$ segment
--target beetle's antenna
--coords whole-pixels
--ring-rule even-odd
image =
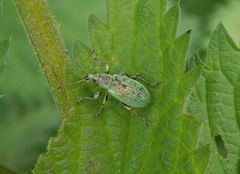
[[[84,79],[81,79],[83,80],[80,80],[76,82],[71,83],[68,85],[75,85],[80,84],[88,80]]]
[[[83,80],[80,80],[76,82],[64,84],[63,86],[59,86],[57,89],[57,90],[70,86],[72,86],[83,83],[84,82],[88,80],[85,79],[81,79]]]

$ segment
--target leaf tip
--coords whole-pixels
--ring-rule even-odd
[[[91,34],[91,33],[96,31],[96,29],[100,29],[101,30],[104,26],[104,24],[95,14],[89,13],[88,22],[88,26],[90,34]]]
[[[225,28],[222,21],[219,21],[217,27],[225,29]]]
[[[188,43],[189,43],[191,31],[193,30],[189,30],[187,31],[181,35],[176,39],[176,41],[179,40],[184,40]]]
[[[227,33],[226,29],[221,21],[218,22],[220,23],[218,23],[216,28],[214,32],[218,32],[221,31],[225,33]]]
[[[91,52],[92,52],[90,47],[86,44],[79,40],[75,39],[73,42],[72,50],[73,54],[73,57],[76,58],[80,52],[80,55],[84,50],[84,52],[86,51],[90,56]]]
[[[234,42],[232,38],[229,34],[223,23],[220,21],[214,31],[211,37],[211,38],[218,37],[216,38],[224,37],[225,39],[232,47],[233,48],[236,50],[240,51],[239,45],[238,47],[235,42]],[[210,40],[211,42],[211,39]]]
[[[93,13],[89,13],[88,17],[89,15],[88,19],[90,25],[91,24],[100,23],[100,19],[94,14]]]
[[[81,42],[79,39],[74,39],[73,41],[73,45],[77,44]]]
[[[189,29],[186,33],[191,34],[192,30],[193,29]]]

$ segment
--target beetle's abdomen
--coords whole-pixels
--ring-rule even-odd
[[[147,89],[139,82],[130,78],[123,76],[121,76],[117,75],[111,86],[108,90],[111,95],[120,101],[129,106],[135,108],[139,108],[147,106],[151,101],[150,95]]]

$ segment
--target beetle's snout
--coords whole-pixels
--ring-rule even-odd
[[[86,75],[84,79],[88,81],[89,79],[89,75]]]

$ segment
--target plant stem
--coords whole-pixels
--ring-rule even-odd
[[[61,113],[64,117],[69,116],[69,108],[71,108],[71,104],[67,89],[62,87],[65,83],[65,75],[67,63],[67,53],[64,45],[63,40],[59,33],[56,23],[48,8],[47,2],[44,0],[13,0],[21,17],[27,33],[32,44],[36,52],[43,70],[46,76],[50,86],[52,90],[53,97],[60,110]]]

